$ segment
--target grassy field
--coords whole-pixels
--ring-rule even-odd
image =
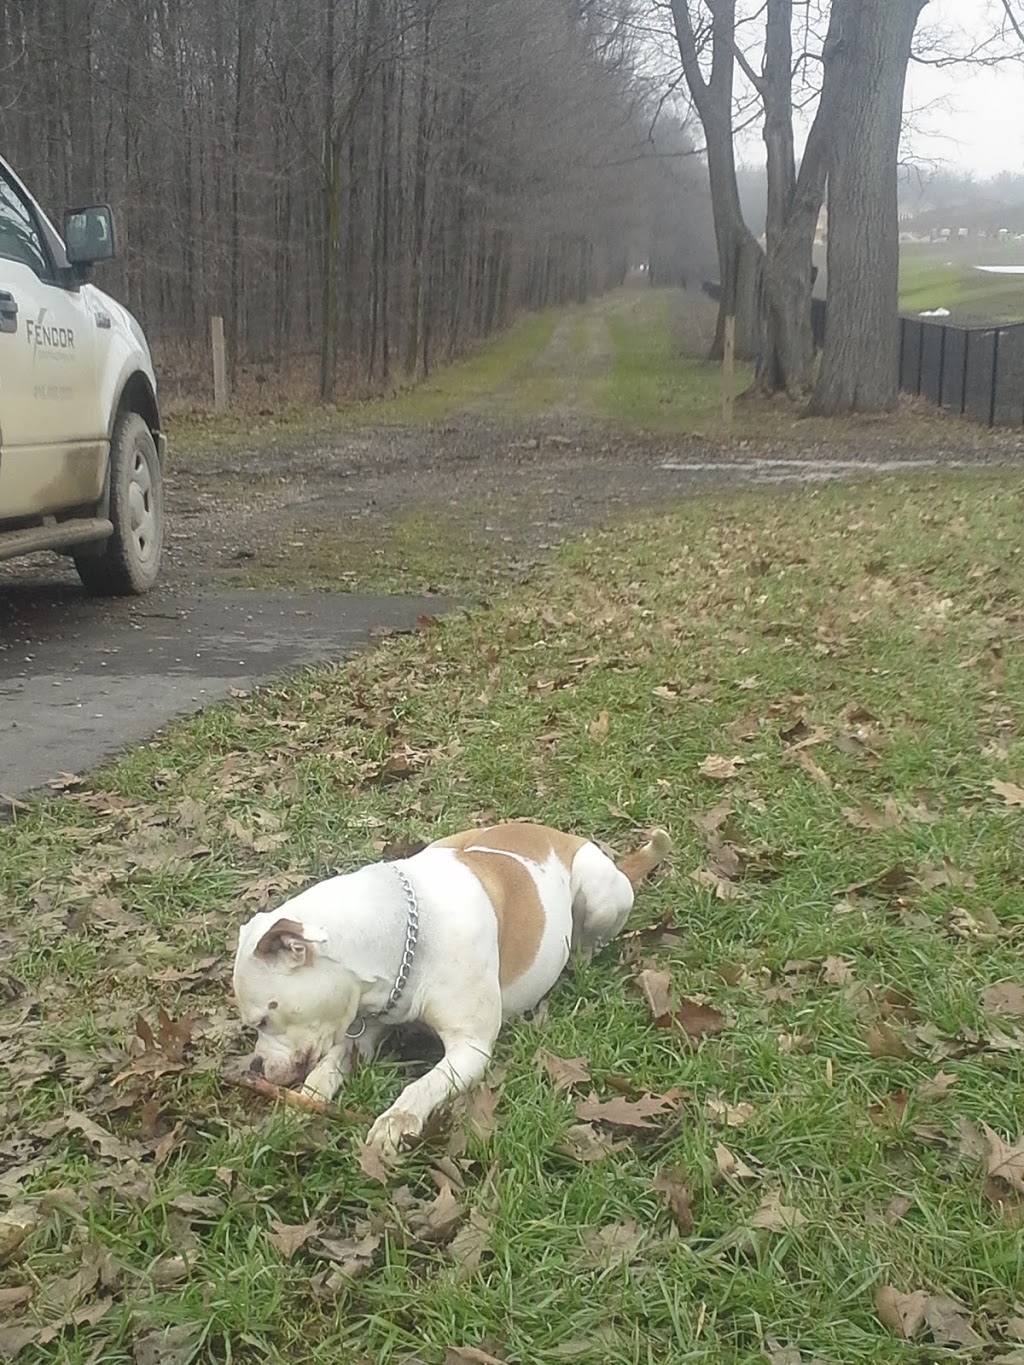
[[[1024,1332],[1024,1114],[1021,950],[1024,859],[1020,528],[1024,480],[999,476],[922,478],[851,488],[700,500],[666,519],[579,541],[531,585],[495,606],[391,640],[342,669],[316,671],[202,714],[54,799],[18,807],[0,850],[3,1125],[0,1142],[0,1349],[27,1365],[303,1361],[629,1365],[667,1363],[1021,1361]],[[364,1068],[343,1096],[354,1116],[340,1122],[276,1111],[222,1081],[224,1066],[247,1048],[228,999],[231,936],[242,917],[326,873],[378,855],[390,841],[426,837],[498,815],[546,820],[628,849],[655,822],[671,829],[678,849],[670,869],[641,893],[628,936],[554,990],[545,1017],[504,1030],[491,1083],[384,1186],[359,1167],[359,1138],[402,1083],[397,1061]]]
[[[957,241],[944,244],[906,244],[901,247],[900,282],[900,311],[912,314],[941,307],[949,308],[952,322],[979,324],[1024,322],[1024,275],[994,275],[974,268],[980,264],[1024,265],[1024,244],[971,243]]]

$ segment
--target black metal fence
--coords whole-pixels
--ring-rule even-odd
[[[995,327],[965,327],[935,320],[904,317],[900,318],[900,386],[903,391],[919,395],[987,426],[1024,426],[1024,323]]]

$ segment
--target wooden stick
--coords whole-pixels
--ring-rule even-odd
[[[733,418],[735,338],[736,318],[730,314],[725,320],[723,366],[722,415],[723,422],[727,427],[731,426]]]
[[[262,1077],[247,1073],[239,1076],[223,1076],[224,1081],[228,1084],[247,1089],[270,1100],[278,1101],[303,1110],[343,1121],[358,1123],[367,1121],[367,1116],[353,1110],[341,1108],[330,1103],[288,1088],[274,1084]]]
[[[216,412],[222,412],[226,409],[228,394],[225,339],[223,317],[214,315],[211,319],[211,344],[213,367],[214,404]]]

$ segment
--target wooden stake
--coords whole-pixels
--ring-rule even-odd
[[[214,315],[211,319],[211,340],[213,368],[214,407],[217,412],[225,411],[228,396],[226,354],[223,317]]]
[[[733,418],[735,341],[736,321],[735,316],[730,315],[725,318],[723,365],[722,418],[725,427],[731,426]]]

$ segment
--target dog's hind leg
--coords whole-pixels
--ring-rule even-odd
[[[432,1113],[448,1100],[468,1089],[482,1079],[486,1071],[501,1024],[501,1003],[496,981],[494,998],[479,1002],[473,1009],[459,1009],[457,1020],[445,1009],[426,1009],[425,1019],[437,1034],[445,1048],[445,1055],[428,1073],[407,1085],[390,1108],[380,1115],[371,1128],[366,1141],[387,1156],[395,1155],[404,1139],[418,1136]]]

